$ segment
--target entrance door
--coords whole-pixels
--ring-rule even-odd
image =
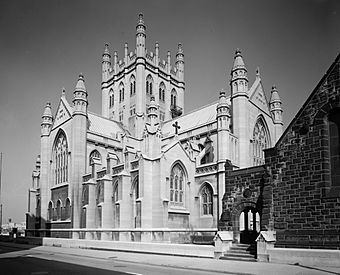
[[[240,243],[244,243],[249,244],[254,243],[260,231],[260,216],[256,209],[252,207],[246,207],[240,215],[239,219],[240,223],[239,222],[240,228]]]

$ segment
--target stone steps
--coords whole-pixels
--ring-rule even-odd
[[[233,244],[233,245],[228,252],[223,255],[225,256],[220,257],[220,259],[225,260],[250,261],[255,262],[256,260],[256,248],[255,244]]]

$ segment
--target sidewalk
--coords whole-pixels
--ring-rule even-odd
[[[24,249],[26,250],[15,252],[23,255],[28,253],[32,254],[37,253],[56,253],[103,259],[110,259],[114,258],[115,261],[127,262],[150,265],[173,267],[187,269],[191,270],[210,271],[226,274],[264,274],[272,275],[275,274],[304,274],[308,275],[331,274],[340,274],[340,268],[328,267],[307,267],[303,266],[279,264],[265,263],[249,262],[231,261],[200,258],[159,255],[139,253],[122,252],[112,251],[105,251],[90,249],[64,248],[60,247],[39,246],[33,247],[30,245],[26,245],[11,243],[1,243],[1,245],[15,247]]]

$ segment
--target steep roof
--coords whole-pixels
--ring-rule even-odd
[[[110,120],[93,113],[88,112],[88,118],[89,122],[88,129],[89,131],[94,132],[98,134],[113,138],[117,138],[117,133],[122,133],[125,131],[122,127],[118,122]]]
[[[164,123],[162,127],[162,132],[165,137],[174,134],[174,128],[172,125],[176,120],[180,126],[179,133],[187,131],[191,129],[197,128],[199,126],[216,120],[216,109],[218,101],[215,102],[210,104],[193,111],[189,113],[171,120]],[[230,106],[230,97],[227,98],[227,102]]]

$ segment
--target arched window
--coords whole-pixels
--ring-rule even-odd
[[[109,108],[112,108],[114,105],[114,96],[113,91],[114,90],[110,89],[109,96]]]
[[[123,102],[124,100],[124,84],[121,82],[119,86],[119,102]]]
[[[61,210],[61,202],[62,201],[58,200],[56,206],[56,218],[57,220],[61,220],[61,213],[62,215]]]
[[[171,94],[171,106],[176,107],[177,105],[177,93],[175,89],[172,89]]]
[[[262,118],[259,118],[256,123],[253,131],[252,150],[252,155],[253,165],[260,165],[264,163],[264,154],[263,150],[270,147],[270,141],[269,137],[265,123]]]
[[[152,91],[153,85],[153,79],[151,75],[148,75],[146,79],[146,94],[148,95],[152,95],[153,93],[153,89]]]
[[[159,86],[159,101],[160,101],[164,102],[165,100],[165,87],[164,82],[161,82]]]
[[[66,199],[65,210],[65,219],[67,220],[71,218],[71,208],[70,199],[68,198]]]
[[[54,166],[54,170],[55,184],[59,184],[68,181],[68,147],[66,137],[64,133],[65,132],[60,131],[56,138],[54,147],[53,152]]]
[[[139,200],[140,194],[140,188],[139,184],[138,175],[134,180],[132,184],[132,202],[133,216],[133,220],[135,228],[140,228],[142,220],[141,219],[141,201]]]
[[[201,190],[200,194],[201,202],[201,210],[202,215],[213,215],[213,192],[211,187],[209,184],[205,184]]]
[[[185,179],[185,175],[182,167],[178,163],[172,168],[170,176],[170,201],[173,205],[184,206],[184,199]]]
[[[48,218],[46,218],[50,221],[54,220],[53,219],[53,204],[51,200],[48,205]]]
[[[339,194],[340,192],[340,141],[339,137],[340,127],[340,108],[335,108],[329,113],[328,117],[329,139],[329,145],[331,172],[331,183],[332,187],[337,187],[337,189],[339,188],[339,190],[334,190],[335,192]]]
[[[41,209],[40,198],[37,199],[36,210],[36,217],[40,217]]]
[[[112,200],[113,198],[113,203],[115,203],[119,200],[118,195],[118,181],[114,183],[113,186],[113,193]]]
[[[136,90],[135,85],[136,87],[136,83],[134,75],[133,74],[130,78],[130,96],[136,95],[135,94]]]
[[[91,166],[92,163],[91,162],[93,158],[95,158],[99,160],[101,163],[101,155],[97,150],[94,150],[90,153],[89,158],[89,165]]]

